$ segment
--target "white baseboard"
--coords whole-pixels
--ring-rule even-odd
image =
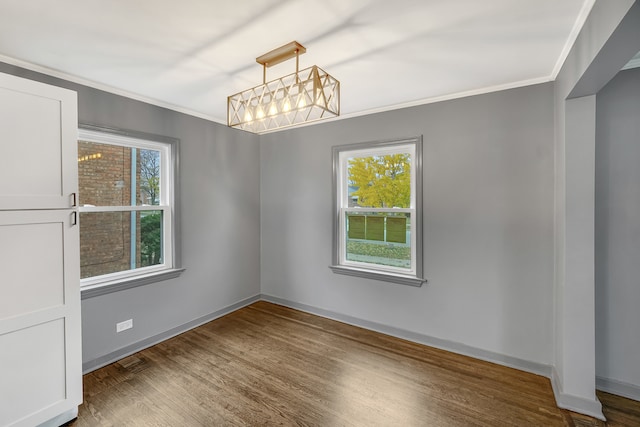
[[[513,368],[549,378],[552,371],[552,366],[538,363],[473,347],[465,344],[434,337],[366,320],[292,301],[269,295],[262,294],[261,299],[265,301],[288,307],[305,312],[367,329],[410,341],[482,360]]]
[[[204,316],[156,335],[137,342],[92,360],[83,363],[83,375],[117,361],[123,358],[147,348],[192,329],[244,307],[260,300],[260,295],[255,295],[228,306]]]
[[[620,381],[602,377],[596,375],[596,388],[599,390],[620,396],[628,398],[633,400],[640,401],[640,386]]]
[[[38,427],[58,427],[78,417],[78,408],[76,407],[47,421],[39,425]]]
[[[555,368],[552,368],[551,378],[551,382],[554,394],[558,407],[580,413],[605,421],[607,421],[602,411],[602,406],[599,400],[595,396],[595,400],[588,399],[581,397],[568,394],[562,391],[562,384]]]
[[[563,393],[557,372],[553,366],[530,361],[474,347],[468,345],[402,329],[374,322],[265,294],[261,294],[243,300],[217,311],[162,333],[130,345],[93,360],[83,363],[83,372],[87,373],[100,368],[144,349],[258,301],[262,300],[367,329],[403,339],[512,368],[550,378],[557,405],[561,408],[580,413],[604,420],[601,403],[597,399],[591,400]],[[613,380],[597,377],[597,389],[640,401],[640,387]]]

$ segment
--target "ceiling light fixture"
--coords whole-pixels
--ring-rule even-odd
[[[306,52],[305,47],[295,41],[271,51],[257,58],[256,62],[263,65],[263,84],[228,97],[227,103],[228,111],[228,125],[252,132],[259,133],[337,116],[340,114],[340,82],[315,65],[299,71],[299,55]],[[266,83],[266,68],[294,57],[296,58],[296,69],[295,73],[270,81]]]

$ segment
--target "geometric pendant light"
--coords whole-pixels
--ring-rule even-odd
[[[300,71],[298,67],[299,63],[299,55],[306,52],[305,47],[295,41],[271,51],[257,58],[257,62],[263,65],[263,84],[230,96],[227,101],[228,113],[228,125],[254,133],[259,133],[333,117],[340,115],[340,82],[319,67],[315,65]],[[294,57],[296,58],[296,72],[271,81],[266,82],[266,68]]]

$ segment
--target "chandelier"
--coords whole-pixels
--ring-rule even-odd
[[[305,47],[295,41],[271,51],[257,58],[256,62],[263,65],[263,84],[230,96],[227,100],[228,114],[228,126],[235,127],[251,132],[258,133],[310,122],[337,116],[340,114],[340,82],[316,65],[299,71],[299,55],[306,52]],[[296,72],[266,83],[266,68],[294,57],[296,58]]]

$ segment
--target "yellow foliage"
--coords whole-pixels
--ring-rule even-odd
[[[410,197],[411,193],[410,184],[411,162],[409,154],[394,154],[390,155],[350,158],[348,166],[349,184],[358,188],[351,196],[358,196],[358,206],[368,207],[389,208],[393,207],[406,208],[410,207]]]

